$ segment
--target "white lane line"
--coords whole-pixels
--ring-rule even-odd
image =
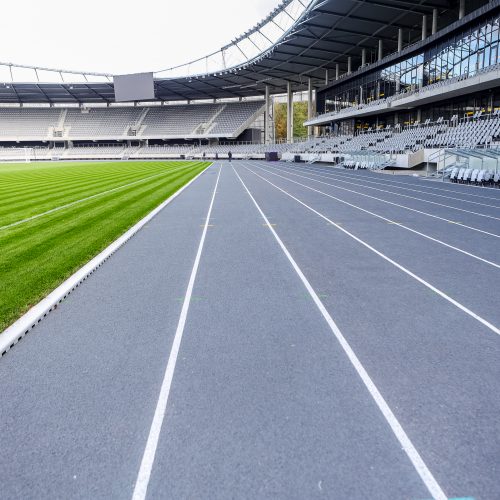
[[[476,198],[481,198],[493,201],[500,201],[499,198],[475,194],[468,193],[459,189],[458,186],[463,186],[460,184],[453,184],[449,183],[448,185],[454,186],[458,189],[446,189],[429,186],[419,186],[432,190],[463,195],[464,196],[468,196]],[[385,174],[378,174],[387,178],[386,182],[397,187],[396,185],[417,185],[410,183],[395,181],[392,176]],[[348,174],[345,168],[333,167],[334,168],[342,173],[341,175],[345,175],[350,178],[355,179],[360,178],[355,174]],[[440,185],[445,185],[439,180],[419,177],[419,182],[423,181],[440,182]],[[473,187],[478,189],[497,190],[494,188],[483,186],[475,186],[467,185],[466,188]],[[331,168],[331,167],[318,167],[322,169]]]
[[[369,198],[410,211],[423,215],[450,223],[454,223],[458,226],[490,236],[500,238],[500,235],[493,233],[471,226],[442,217],[403,205],[383,199],[364,193],[356,191],[334,184],[318,180],[313,178],[298,175],[287,172],[291,175],[302,177],[315,182],[333,187],[333,188],[342,190],[363,196]],[[279,167],[269,166],[269,168],[274,168],[279,170]]]
[[[499,269],[500,269],[500,265],[459,248],[420,232],[393,220],[380,215],[329,194],[299,182],[293,180],[261,167],[255,166],[269,174],[282,178],[288,181],[333,199],[363,212],[406,230],[439,244],[456,251]],[[308,179],[307,177],[289,172],[285,173],[289,175],[296,175]]]
[[[360,177],[346,175],[334,172],[328,172],[322,169],[321,172],[332,179],[339,179],[343,176],[349,179],[356,179],[361,181],[355,184],[361,187],[369,187],[365,183],[394,188],[423,194],[430,196],[440,197],[457,201],[496,209],[500,211],[500,206],[483,203],[456,197],[433,193],[407,187],[402,187],[395,185],[371,180]],[[314,175],[319,175],[312,171],[312,169],[317,167],[308,168],[299,166],[286,166],[289,168],[295,170],[306,171]]]
[[[212,210],[220,177],[222,166],[220,166],[209,207],[197,252],[189,280],[180,315],[165,372],[156,408],[144,452],[134,490],[132,500],[144,500],[146,496],[152,469],[168,401],[169,395],[185,325],[190,304],[195,281],[209,224],[210,217]]]
[[[447,497],[427,466],[396,417],[376,386],[346,339],[329,313],[306,277],[280,238],[255,199],[233,166],[234,171],[276,240],[322,315],[356,371],[387,422],[434,500],[447,500]]]
[[[390,194],[401,197],[415,200],[430,204],[439,206],[462,212],[468,213],[476,216],[488,218],[496,220],[500,220],[500,217],[484,214],[465,209],[463,209],[429,200],[423,199],[416,197],[383,189],[377,188],[371,186],[363,185],[354,182],[343,180],[335,176],[335,181],[344,183],[352,185],[385,193]],[[312,174],[320,177],[327,178],[333,180],[331,176],[327,176],[319,174]]]
[[[180,169],[187,169],[187,166],[180,166],[140,179],[96,194],[62,205],[41,213],[29,217],[0,227],[0,231],[5,229],[17,226],[50,214],[84,202],[125,188],[168,173],[176,171]]]
[[[281,192],[291,198],[335,227],[374,253],[423,285],[438,295],[443,298],[468,315],[479,322],[498,335],[500,335],[500,329],[465,306],[411,271],[370,245],[324,215],[308,205],[288,192],[252,170],[244,165],[245,169],[274,187]]]

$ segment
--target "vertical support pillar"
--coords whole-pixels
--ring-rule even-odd
[[[438,15],[438,9],[436,8],[433,9],[432,20],[432,25],[431,32],[433,36],[437,31]]]
[[[378,60],[380,61],[383,57],[383,40],[381,39],[379,39],[378,46]]]
[[[325,85],[328,85],[329,81],[329,73],[328,69],[325,69]]]
[[[290,80],[287,83],[287,142],[292,144],[293,140],[293,97],[292,86]]]
[[[352,57],[350,56],[348,57],[347,66],[347,73],[350,74],[351,74],[352,70]]]
[[[465,13],[465,0],[460,0],[459,5],[459,19],[461,19],[464,17]]]
[[[340,70],[339,63],[336,63],[336,67],[335,80],[338,80],[340,75]]]
[[[363,48],[361,54],[361,67],[364,67],[366,64],[366,50],[367,49]]]
[[[425,40],[427,37],[427,15],[424,14],[422,18],[422,38],[420,39]]]
[[[399,28],[398,33],[398,52],[401,52],[403,48],[403,29],[401,28]]]
[[[265,104],[264,127],[264,143],[269,145],[270,141],[270,123],[269,100],[270,102],[269,93],[269,86],[265,84]]]
[[[313,117],[313,97],[312,80],[309,76],[308,81],[308,101],[307,116],[308,120],[312,119]],[[308,138],[311,138],[313,133],[313,129],[312,125],[307,127]]]

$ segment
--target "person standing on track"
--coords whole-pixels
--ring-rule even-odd
[[[232,152],[230,151],[228,153],[228,157],[230,163],[232,160]]]

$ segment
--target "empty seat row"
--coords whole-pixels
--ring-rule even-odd
[[[450,182],[465,184],[472,184],[482,186],[487,186],[487,185],[500,187],[500,173],[482,169],[476,169],[464,167],[456,167],[451,170],[450,177]]]

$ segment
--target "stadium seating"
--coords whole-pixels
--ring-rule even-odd
[[[258,101],[144,107],[126,106],[99,107],[89,108],[0,108],[0,139],[5,141],[32,140],[119,140],[133,137],[147,139],[203,138],[236,137],[252,124],[263,111],[263,101]]]
[[[127,107],[122,108],[106,108],[76,109],[69,109],[64,122],[64,137],[72,139],[90,139],[108,137],[122,137],[126,135],[130,124],[135,123],[139,117],[141,112],[141,108]]]
[[[15,108],[0,108],[0,138],[5,139],[11,138],[15,140],[19,138],[29,140],[31,139],[40,140],[46,139],[50,133],[50,127],[57,126],[61,114],[61,110],[50,108]]]

